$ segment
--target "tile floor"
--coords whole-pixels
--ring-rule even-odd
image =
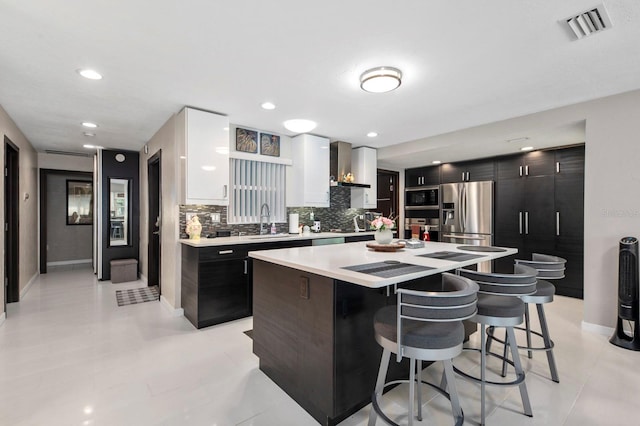
[[[250,318],[197,331],[184,317],[172,318],[158,302],[117,307],[115,290],[144,286],[142,282],[118,284],[96,281],[90,270],[83,268],[52,273],[41,276],[19,304],[9,304],[7,320],[0,328],[0,425],[238,425],[301,426],[318,424],[257,368],[258,360],[251,352],[251,340],[242,332],[253,327]],[[549,381],[545,355],[536,354],[533,360],[525,360],[528,387],[534,412],[533,419],[522,414],[518,390],[489,388],[487,425],[623,425],[640,424],[640,354],[609,345],[607,337],[581,331],[582,305],[580,300],[558,297],[547,310],[557,348],[556,355],[561,378],[560,385]],[[416,424],[452,425],[446,399],[425,390],[424,422]],[[478,386],[457,380],[467,424],[477,425],[479,417],[479,395]],[[398,421],[407,421],[403,410],[407,389],[401,386],[386,394],[383,405]],[[369,406],[342,422],[341,426],[366,425]],[[468,369],[477,368],[476,360],[464,354],[455,364]],[[425,370],[425,376],[438,381],[441,369],[433,365]]]

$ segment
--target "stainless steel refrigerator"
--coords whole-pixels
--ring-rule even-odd
[[[466,245],[492,246],[493,240],[493,181],[488,181],[441,184],[441,230],[442,234],[441,241]],[[478,265],[478,271],[491,272],[491,262],[483,262]]]

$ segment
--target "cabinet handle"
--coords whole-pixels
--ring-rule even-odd
[[[528,226],[529,211],[525,212],[525,234],[528,235],[529,233],[529,224]]]
[[[560,212],[558,211],[556,211],[556,235],[559,236],[560,236]]]
[[[556,173],[560,173],[560,162],[556,162]]]
[[[245,258],[244,263],[244,274],[247,275],[248,271],[248,262]]]
[[[227,185],[223,185],[223,198],[227,198],[228,194],[228,187]]]
[[[523,231],[523,220],[522,211],[520,211],[519,214],[519,234],[522,235]]]
[[[220,255],[227,254],[232,254],[233,252],[233,250],[221,250],[217,253]]]
[[[529,167],[527,164],[525,167],[525,175],[528,176],[529,174]]]
[[[519,166],[519,176],[522,177],[523,175],[523,167],[521,166]]]

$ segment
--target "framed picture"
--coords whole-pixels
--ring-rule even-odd
[[[280,136],[273,135],[265,133],[260,133],[260,154],[265,155],[279,157],[280,155]]]
[[[258,153],[258,143],[257,145],[258,132],[246,129],[236,128],[236,150],[241,152]]]
[[[91,181],[85,181],[67,180],[66,203],[66,225],[92,225],[93,221],[93,185]]]

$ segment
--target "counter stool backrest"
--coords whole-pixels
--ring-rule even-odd
[[[531,267],[537,270],[537,278],[548,280],[560,279],[564,278],[564,275],[566,260],[557,256],[534,253],[532,255],[532,260],[524,260],[516,259],[515,261],[516,265],[522,265]]]
[[[471,270],[463,269],[458,270],[459,275],[475,281],[479,287],[479,293],[484,294],[508,296],[521,296],[536,293],[537,273],[536,269],[523,265],[514,265],[514,274],[494,273],[480,272]]]
[[[473,280],[447,273],[442,273],[442,291],[421,291],[402,289],[397,290],[398,309],[397,320],[397,358],[399,363],[402,357],[403,327],[407,325],[405,320],[427,322],[448,322],[461,321],[473,317],[477,312],[476,304],[477,300],[478,285]]]

